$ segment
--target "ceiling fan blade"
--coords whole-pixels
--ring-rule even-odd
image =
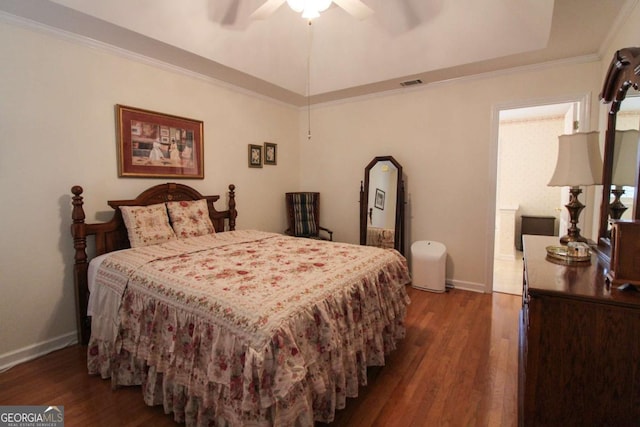
[[[268,17],[278,9],[286,0],[267,0],[264,4],[254,11],[250,16],[251,19],[255,19],[259,20],[264,19]]]
[[[420,21],[418,15],[414,6],[409,0],[403,0],[401,1],[403,13],[406,26],[406,30],[409,30],[419,25]]]
[[[233,25],[236,21],[237,16],[239,7],[240,0],[232,0],[222,18],[221,23],[224,26],[229,25]]]
[[[360,0],[333,0],[333,2],[358,19],[363,20],[367,18],[372,15],[374,11]]]

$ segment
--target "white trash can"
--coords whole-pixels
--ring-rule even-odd
[[[445,291],[446,253],[446,249],[445,245],[439,242],[431,241],[416,241],[411,245],[412,269],[412,286],[418,289],[441,293]]]

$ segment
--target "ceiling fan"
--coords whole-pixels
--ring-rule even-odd
[[[266,0],[266,2],[252,13],[250,19],[264,19],[268,17],[277,10],[280,6],[286,2],[295,12],[302,12],[302,17],[306,19],[312,19],[319,16],[319,12],[326,10],[333,2],[353,16],[360,20],[367,19],[374,11],[360,0]]]

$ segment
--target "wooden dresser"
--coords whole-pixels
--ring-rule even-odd
[[[589,265],[565,266],[546,259],[546,246],[558,244],[558,237],[524,235],[524,259],[523,302],[520,318],[518,398],[519,426],[640,426],[640,292],[624,291],[609,287],[605,281],[606,269],[594,254]]]

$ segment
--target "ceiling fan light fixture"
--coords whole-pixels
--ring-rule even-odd
[[[289,7],[296,12],[302,12],[302,17],[306,19],[311,19],[319,17],[319,13],[326,10],[331,4],[334,0],[286,0]]]
[[[312,3],[315,3],[316,10],[319,12],[322,12],[328,9],[331,4],[332,4],[333,0],[311,0]]]
[[[302,14],[302,18],[310,20],[316,18],[320,16],[319,11],[313,7],[309,7],[309,5],[306,6]]]
[[[287,0],[287,3],[291,9],[298,13],[303,11],[305,8],[307,2],[304,0]]]

